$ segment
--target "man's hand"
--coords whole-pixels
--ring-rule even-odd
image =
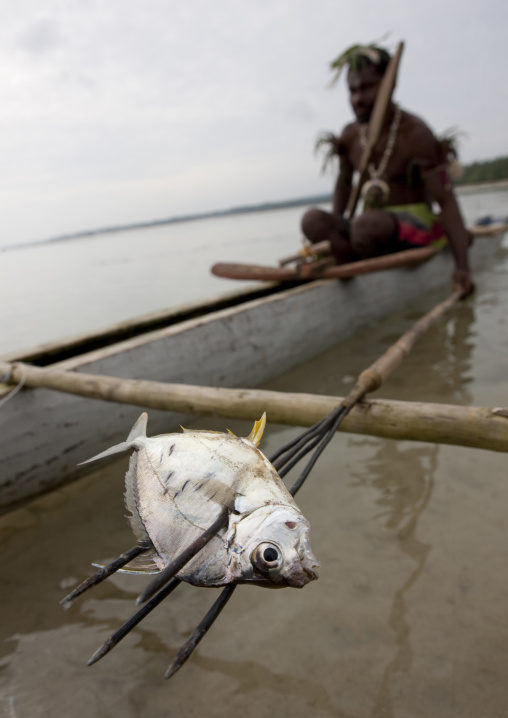
[[[453,275],[453,283],[455,287],[461,290],[462,294],[460,299],[464,299],[475,291],[475,286],[469,273],[467,270],[456,269]]]

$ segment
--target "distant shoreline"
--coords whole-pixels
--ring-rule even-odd
[[[201,213],[177,216],[168,218],[113,226],[75,232],[43,240],[37,240],[19,244],[0,247],[0,251],[28,248],[36,245],[54,243],[104,234],[134,230],[179,223],[258,212],[270,211],[308,205],[327,203],[331,202],[331,194],[327,194],[295,199],[270,202],[254,205],[243,205],[238,207]]]
[[[177,216],[161,219],[100,228],[71,233],[43,240],[37,240],[19,244],[0,247],[0,252],[4,251],[28,248],[38,245],[96,236],[96,235],[135,230],[185,222],[224,217],[241,214],[270,211],[308,205],[330,203],[332,198],[331,194],[327,194],[252,205],[244,205],[228,209]],[[508,179],[469,184],[456,184],[455,189],[458,194],[464,194],[477,191],[485,191],[508,188]]]
[[[473,191],[484,191],[507,188],[508,186],[508,179],[500,179],[502,180],[488,181],[477,183],[457,184],[455,188],[458,193]]]

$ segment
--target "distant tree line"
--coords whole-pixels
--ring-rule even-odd
[[[475,162],[469,165],[465,166],[463,175],[457,183],[460,185],[494,181],[508,179],[508,157],[501,157],[492,160],[480,162]]]

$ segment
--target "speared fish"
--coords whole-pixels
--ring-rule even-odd
[[[138,603],[148,602],[91,657],[89,664],[95,663],[183,580],[193,585],[209,587],[232,587],[241,583],[276,588],[288,586],[299,588],[316,579],[319,565],[310,547],[310,527],[273,466],[258,448],[266,423],[265,415],[256,423],[250,435],[243,438],[230,433],[185,430],[181,433],[150,437],[146,435],[147,417],[145,412],[138,420],[126,440],[94,457],[92,461],[133,449],[126,477],[125,503],[130,515],[128,519],[138,544],[109,565],[101,569],[60,602],[66,606],[84,591],[118,570],[140,573],[158,573],[157,577],[139,597]],[[221,603],[230,598],[230,591]]]

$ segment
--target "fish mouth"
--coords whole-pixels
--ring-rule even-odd
[[[295,588],[302,588],[310,582],[318,579],[317,569],[319,569],[320,565],[318,561],[315,559],[311,561],[306,561],[304,565],[300,562],[294,563],[288,570],[284,572],[284,578],[287,584],[288,585]]]

